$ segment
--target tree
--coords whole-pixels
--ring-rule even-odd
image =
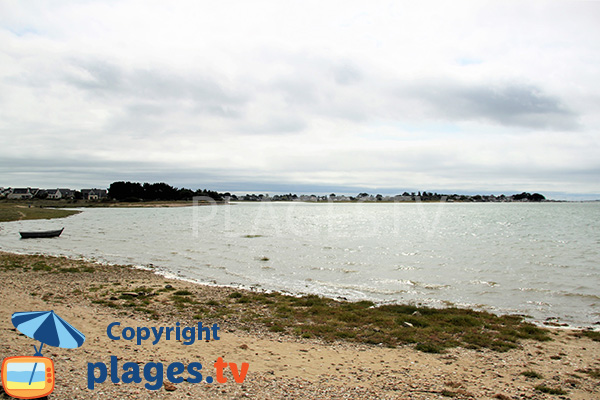
[[[542,201],[546,199],[544,195],[537,193],[535,193],[531,195],[529,199],[531,201],[538,202]]]
[[[521,194],[516,194],[512,196],[513,200],[519,201],[520,200],[527,200],[530,198],[531,194],[526,192],[522,192]]]
[[[191,190],[186,188],[182,188],[177,191],[177,199],[180,200],[190,200],[193,198],[194,194],[195,193]]]
[[[144,189],[140,183],[136,183],[119,181],[111,183],[108,190],[108,196],[116,200],[122,201],[127,199],[128,200],[139,200],[144,198]]]
[[[159,183],[155,183],[151,184],[145,182],[143,186],[144,192],[142,198],[146,200],[178,200],[178,190],[163,182]]]
[[[202,196],[209,197],[217,201],[222,201],[224,195],[217,192],[205,189],[193,191],[189,189],[185,188],[178,189],[164,182],[156,183],[144,183],[143,185],[137,182],[129,182],[119,181],[111,184],[108,190],[108,197],[120,201],[160,200],[168,201],[183,200],[189,200],[196,196]]]

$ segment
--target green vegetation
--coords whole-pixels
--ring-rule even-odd
[[[191,290],[174,289],[167,295],[164,289],[145,288],[134,296],[125,288],[119,291],[118,300],[125,300],[124,307],[140,307],[153,316],[157,315],[150,312],[155,303],[170,304],[179,312],[196,318],[200,316],[204,319],[217,319],[228,316],[254,326],[261,326],[271,332],[294,335],[304,338],[319,338],[326,341],[336,341],[340,340],[392,347],[414,343],[416,349],[425,352],[440,353],[451,347],[459,346],[476,349],[487,348],[498,351],[505,351],[518,347],[520,339],[550,340],[548,331],[525,322],[519,316],[499,316],[489,313],[457,308],[438,309],[408,305],[392,305],[376,306],[370,301],[350,302],[341,302],[313,295],[298,297],[274,293],[252,293],[236,291],[231,292],[223,299],[200,300]],[[108,301],[96,303],[107,305]]]
[[[118,181],[111,183],[108,189],[108,196],[98,200],[84,200],[82,192],[74,191],[72,197],[56,200],[47,198],[47,194],[36,194],[33,199],[15,201],[21,204],[33,204],[45,207],[73,207],[76,203],[76,207],[102,207],[152,206],[171,205],[176,202],[180,205],[192,205],[192,199],[200,200],[195,204],[221,204],[228,201],[297,201],[320,202],[406,202],[442,202],[446,201],[457,202],[539,202],[547,200],[543,194],[524,192],[508,196],[502,195],[472,195],[444,194],[422,191],[390,195],[359,193],[355,196],[337,195],[333,193],[327,196],[287,194],[270,196],[262,194],[247,194],[239,197],[228,192],[224,193],[206,189],[193,190],[186,188],[177,188],[163,182],[157,183],[147,183]],[[259,237],[251,235],[249,237]]]
[[[458,396],[459,394],[456,392],[451,391],[446,389],[445,389],[440,392],[441,396],[453,398]]]
[[[600,379],[600,368],[589,368],[585,369],[578,369],[577,372],[585,373],[586,374],[593,378]]]
[[[149,184],[151,183],[128,182],[121,181],[111,183],[108,192],[109,197],[121,201],[127,201],[131,202],[159,200],[173,201],[186,200],[191,200],[195,197],[199,197],[210,198],[214,201],[221,201],[230,194],[228,193],[220,193],[206,189],[193,191],[186,188],[176,188],[163,182]]]
[[[298,297],[283,295],[278,293],[242,295],[238,292],[232,292],[229,297],[236,300],[234,304],[249,305],[255,310],[259,304],[268,318],[263,318],[262,322],[272,331],[290,333],[306,338],[314,337],[329,341],[342,340],[373,344],[380,344],[391,347],[407,344],[416,344],[416,349],[426,352],[439,353],[450,347],[460,346],[473,349],[488,348],[498,351],[506,351],[519,346],[518,341],[522,339],[532,339],[540,341],[550,340],[547,331],[525,322],[519,316],[497,316],[491,313],[455,308],[438,309],[408,305],[392,305],[376,306],[370,301],[350,302],[341,302],[313,295]]]
[[[59,210],[65,208],[97,208],[120,207],[124,208],[131,207],[167,207],[175,204],[179,206],[191,206],[195,203],[190,200],[184,200],[170,201],[166,200],[140,201],[118,201],[109,199],[97,200],[55,199],[41,199],[36,198],[24,200],[14,200],[0,199],[0,209],[4,207],[9,209],[14,208],[23,212],[25,208],[38,209],[42,209]],[[80,211],[68,210],[62,210],[75,213]]]
[[[180,290],[182,291],[177,291],[170,296],[171,301],[174,306],[180,309],[184,309],[190,306],[191,305],[198,304],[198,302],[191,297],[191,292],[184,290]],[[180,292],[187,293],[188,294],[183,295],[179,295],[176,293]]]
[[[599,342],[600,342],[600,331],[595,331],[583,330],[585,331],[581,331],[574,333],[574,336],[581,337],[587,337],[594,341]]]
[[[553,388],[543,385],[539,385],[535,387],[536,390],[541,392],[543,393],[555,395],[564,395],[568,393],[560,388]]]
[[[520,340],[529,339],[541,341],[551,340],[549,331],[524,321],[523,317],[511,315],[499,316],[490,313],[452,307],[440,309],[411,305],[376,305],[369,301],[343,302],[314,295],[308,295],[299,297],[277,293],[260,293],[238,290],[208,292],[200,285],[197,290],[187,285],[169,284],[141,286],[133,281],[111,281],[123,266],[96,266],[86,262],[46,256],[26,256],[0,253],[0,271],[15,273],[30,271],[37,274],[77,273],[97,273],[96,278],[111,277],[102,284],[92,283],[85,279],[80,279],[77,288],[82,292],[77,294],[78,299],[91,301],[95,304],[127,311],[137,310],[153,318],[165,317],[182,319],[196,319],[200,315],[203,321],[218,321],[226,317],[230,321],[239,321],[239,329],[262,330],[305,338],[316,338],[326,341],[345,341],[393,347],[412,344],[417,350],[432,353],[440,353],[449,348],[458,346],[473,349],[486,348],[502,352],[519,347]],[[42,298],[49,301],[57,301],[47,293]],[[535,373],[525,371],[523,375],[533,377]],[[69,277],[72,281],[78,279],[75,274]]]
[[[89,273],[94,272],[94,268],[85,264],[79,264],[75,261],[67,261],[75,265],[66,267],[65,262],[66,259],[40,255],[21,256],[5,254],[0,256],[0,269],[9,270],[17,270],[54,273]],[[23,260],[27,256],[27,261]]]
[[[544,377],[542,375],[534,371],[528,370],[526,371],[524,371],[520,374],[528,378],[541,379]]]
[[[29,207],[25,201],[15,202],[2,201],[0,204],[0,222],[4,222],[22,220],[47,219],[62,218],[79,213],[79,211],[71,210],[54,209],[54,208]]]

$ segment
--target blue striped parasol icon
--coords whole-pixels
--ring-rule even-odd
[[[56,347],[72,349],[80,347],[85,342],[85,336],[53,311],[39,311],[35,312],[17,312],[13,314],[11,320],[16,329],[27,336],[41,342],[39,349],[34,345],[35,352],[35,356],[42,356],[42,348],[44,344]],[[34,375],[37,364],[34,365],[29,384]]]

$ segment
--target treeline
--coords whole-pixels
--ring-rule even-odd
[[[374,195],[366,193],[360,193],[355,196],[337,195],[333,193],[328,196],[286,194],[270,196],[261,194],[248,194],[239,197],[230,193],[220,193],[215,191],[204,189],[193,190],[185,188],[177,188],[165,183],[144,183],[119,181],[111,184],[108,190],[108,197],[115,200],[132,202],[157,200],[164,201],[191,200],[195,197],[200,196],[208,197],[216,201],[232,200],[237,201],[308,201],[312,202],[347,201],[369,202],[394,201],[447,201],[470,202],[512,202],[517,201],[538,202],[546,200],[544,195],[537,193],[532,194],[525,192],[509,196],[501,195],[461,195],[455,194],[447,195],[423,191],[399,194],[394,196],[384,196],[380,194]]]
[[[221,201],[225,198],[230,196],[230,193],[219,193],[215,191],[204,189],[193,190],[185,188],[176,188],[165,183],[144,183],[119,181],[111,183],[108,190],[108,196],[113,199],[120,201],[127,201],[132,202],[162,200],[163,201],[191,200],[196,196],[202,196],[209,197],[216,201]]]
[[[512,196],[511,196],[513,200],[517,201],[521,201],[525,200],[528,201],[539,202],[545,200],[545,196],[541,194],[537,193],[529,194],[531,193],[524,192],[520,194],[516,194]]]
[[[497,196],[495,195],[461,195],[457,194],[445,195],[423,191],[423,193],[419,192],[417,196],[421,201],[441,201],[442,197],[448,200],[463,202],[540,202],[546,200],[545,196],[539,193],[532,193],[524,192],[517,194],[506,196],[503,194]],[[414,192],[410,194],[414,201],[415,197]],[[405,191],[404,196],[408,195]]]

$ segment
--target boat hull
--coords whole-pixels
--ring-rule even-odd
[[[22,239],[35,238],[47,238],[58,237],[63,232],[64,228],[63,228],[59,230],[43,231],[21,232],[20,233]]]

